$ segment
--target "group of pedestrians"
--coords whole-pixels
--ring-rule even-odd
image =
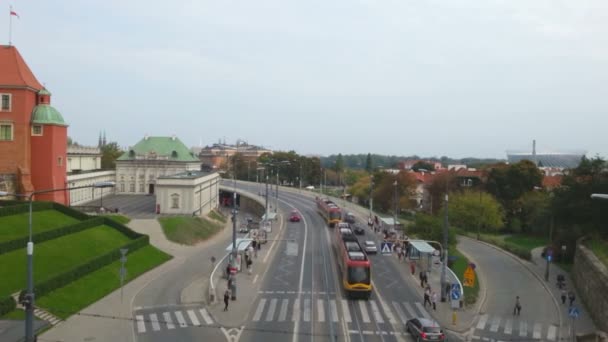
[[[425,309],[428,302],[429,307],[430,306],[436,311],[437,294],[436,292],[432,290],[430,286],[427,283],[424,294],[424,305]]]

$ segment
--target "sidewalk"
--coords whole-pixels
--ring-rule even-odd
[[[574,290],[576,299],[573,305],[579,310],[580,314],[575,323],[575,327],[577,334],[583,334],[594,333],[597,329],[574,286],[570,275],[556,264],[552,263],[550,266],[550,272],[549,281],[545,283],[547,288],[551,294],[559,304],[560,308],[560,312],[564,327],[568,326],[572,323],[572,319],[568,316],[569,302],[566,298],[566,304],[561,304],[561,292],[557,286],[557,274],[563,274],[566,280],[566,291]],[[538,275],[539,279],[544,279],[546,267],[546,260],[541,256],[543,247],[539,247],[532,250],[532,259],[529,265],[529,269]]]

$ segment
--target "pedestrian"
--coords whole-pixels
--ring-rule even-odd
[[[424,272],[421,270],[419,274],[421,288],[422,286],[424,289]]]
[[[429,287],[428,286],[425,290],[424,295],[424,306],[425,308],[428,302],[429,306],[432,306],[430,299],[431,292]]]
[[[401,261],[402,258],[401,253],[401,247],[402,246],[398,245],[396,247],[396,252],[398,256],[398,260]]]
[[[224,305],[225,303],[224,311],[228,311],[228,307],[230,298],[230,288],[226,289],[226,290],[224,294]]]
[[[423,280],[424,284],[428,287],[428,274],[425,270],[423,273]]]
[[[561,293],[561,298],[562,304],[565,304],[566,303],[567,293],[565,288],[562,288]]]
[[[575,295],[573,291],[571,289],[568,293],[569,305],[572,306],[573,306],[574,300],[575,302]]]
[[[437,294],[435,291],[432,291],[431,295],[431,299],[433,310],[436,310]]]
[[[255,254],[253,246],[253,241],[252,244],[248,247],[248,251],[250,258],[252,258],[256,255]]]
[[[251,275],[252,273],[252,259],[250,258],[248,258],[247,262],[247,266],[248,274]]]
[[[231,274],[231,268],[229,262],[226,268],[226,279],[229,279]]]
[[[516,296],[516,301],[515,303],[514,310],[513,314],[519,316],[521,311],[521,305],[519,296]]]

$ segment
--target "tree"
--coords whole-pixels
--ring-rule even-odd
[[[395,180],[397,183],[397,198],[399,205],[398,209],[403,208],[408,208],[411,206],[410,199],[414,191],[416,182],[411,173],[401,172],[395,175],[379,171],[374,174],[374,186],[372,195],[374,203],[374,207],[383,212],[392,212],[394,207]]]
[[[427,171],[428,172],[434,171],[435,169],[434,165],[424,161],[418,161],[412,166],[412,170],[417,172],[422,169]]]
[[[541,187],[543,176],[542,172],[538,169],[534,163],[528,160],[523,160],[512,165],[500,164],[492,168],[488,175],[487,186],[488,191],[494,195],[507,209],[512,209],[513,202],[527,192],[534,190],[535,187]]]
[[[116,162],[115,164],[116,159],[120,157],[124,153],[120,148],[116,142],[110,142],[100,148],[102,153],[101,166],[102,169],[116,169]]]
[[[372,157],[370,153],[368,153],[366,158],[365,169],[367,172],[371,174],[373,170],[373,162]]]
[[[516,205],[519,209],[516,215],[520,226],[521,232],[526,233],[545,234],[548,230],[551,218],[551,198],[548,192],[542,191],[529,191],[521,196],[516,202]]]
[[[432,214],[439,212],[439,208],[443,205],[444,196],[447,190],[449,194],[451,192],[460,191],[460,187],[457,178],[450,172],[443,172],[441,173],[437,173],[430,183],[427,187],[427,190],[429,194],[429,203],[427,203],[428,212]]]
[[[504,226],[504,212],[499,202],[491,195],[485,192],[467,190],[459,192],[451,193],[449,197],[448,210],[450,225],[469,231],[477,231],[478,228],[483,231],[496,231],[500,229]]]
[[[432,241],[443,241],[443,223],[440,217],[428,215],[423,213],[417,213],[415,217],[414,224],[410,227],[409,232],[415,234],[417,238]],[[451,246],[455,246],[457,241],[456,237],[456,233],[454,229],[448,229],[448,244]]]

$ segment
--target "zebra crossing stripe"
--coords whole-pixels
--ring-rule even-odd
[[[548,340],[555,341],[556,338],[557,328],[555,325],[550,325],[548,329],[547,338]]]
[[[512,319],[508,318],[505,324],[505,326],[504,333],[510,335],[512,334],[512,323],[513,323]]]
[[[175,329],[175,325],[173,323],[171,316],[169,312],[164,312],[163,315],[164,320],[166,323],[166,328],[170,330]]]
[[[520,325],[519,336],[522,337],[526,337],[527,335],[527,322],[523,321],[520,321],[519,327]]]
[[[404,302],[404,305],[407,311],[408,311],[409,317],[413,317],[412,318],[417,316],[413,308],[410,303],[406,302]]]
[[[533,329],[533,338],[536,339],[540,339],[542,334],[541,330],[542,328],[540,323],[535,323]]]
[[[501,318],[499,316],[495,316],[492,322],[490,329],[491,332],[497,332],[500,324]]]
[[[317,321],[319,322],[323,322],[325,321],[324,302],[322,299],[317,299]]]
[[[185,319],[181,311],[175,311],[174,313],[179,324],[181,328],[187,327],[187,324]]]
[[[201,326],[200,322],[194,311],[195,310],[188,310],[187,313],[193,325],[197,326]]]
[[[376,322],[380,323],[384,323],[384,321],[382,316],[380,313],[379,309],[375,300],[370,300],[370,304],[372,309],[372,312],[374,316]]]
[[[331,301],[330,299],[330,309],[333,323],[334,322],[338,322],[339,320],[338,316],[337,307],[336,301],[332,299]]]
[[[209,325],[213,324],[213,321],[211,317],[205,308],[203,308],[198,311],[200,312],[203,319],[207,325]]]
[[[306,298],[305,300],[304,298],[304,306],[303,319],[305,322],[309,322],[311,317],[311,303],[310,299]]]
[[[144,317],[143,315],[137,315],[136,318],[137,323],[137,327],[138,333],[142,333],[146,332]]]
[[[388,319],[389,323],[394,324],[396,323],[396,320],[390,308],[386,302],[380,301],[380,304],[383,309],[383,311]]]
[[[428,312],[427,312],[422,304],[418,302],[415,303],[416,306],[424,317],[425,318],[430,319],[431,317]]]
[[[285,321],[287,313],[288,305],[288,299],[282,299],[282,301],[278,319],[279,322],[281,322]]]
[[[485,314],[481,316],[476,327],[477,329],[482,330],[484,329],[489,317],[487,314]]]
[[[258,304],[256,311],[253,316],[252,321],[259,321],[265,306],[266,300],[265,298],[261,298]]]
[[[361,313],[363,322],[367,323],[371,323],[371,321],[366,307],[364,302],[362,301],[357,302],[359,303]]]
[[[153,331],[160,331],[160,325],[158,319],[158,317],[156,313],[153,313],[148,316],[150,316],[150,320],[152,327]]]
[[[294,305],[292,317],[292,321],[294,322],[299,321],[300,315],[300,299],[298,298],[294,300]]]
[[[341,305],[344,319],[347,323],[351,323],[352,321],[350,313],[348,306],[348,302],[346,300],[342,299],[341,301]]]
[[[272,321],[274,317],[275,309],[276,311],[277,300],[276,298],[272,298],[270,302],[269,308],[266,315],[266,321]]]
[[[393,301],[392,304],[396,311],[402,323],[402,324],[406,324],[407,320],[407,318],[401,308],[397,302]]]

